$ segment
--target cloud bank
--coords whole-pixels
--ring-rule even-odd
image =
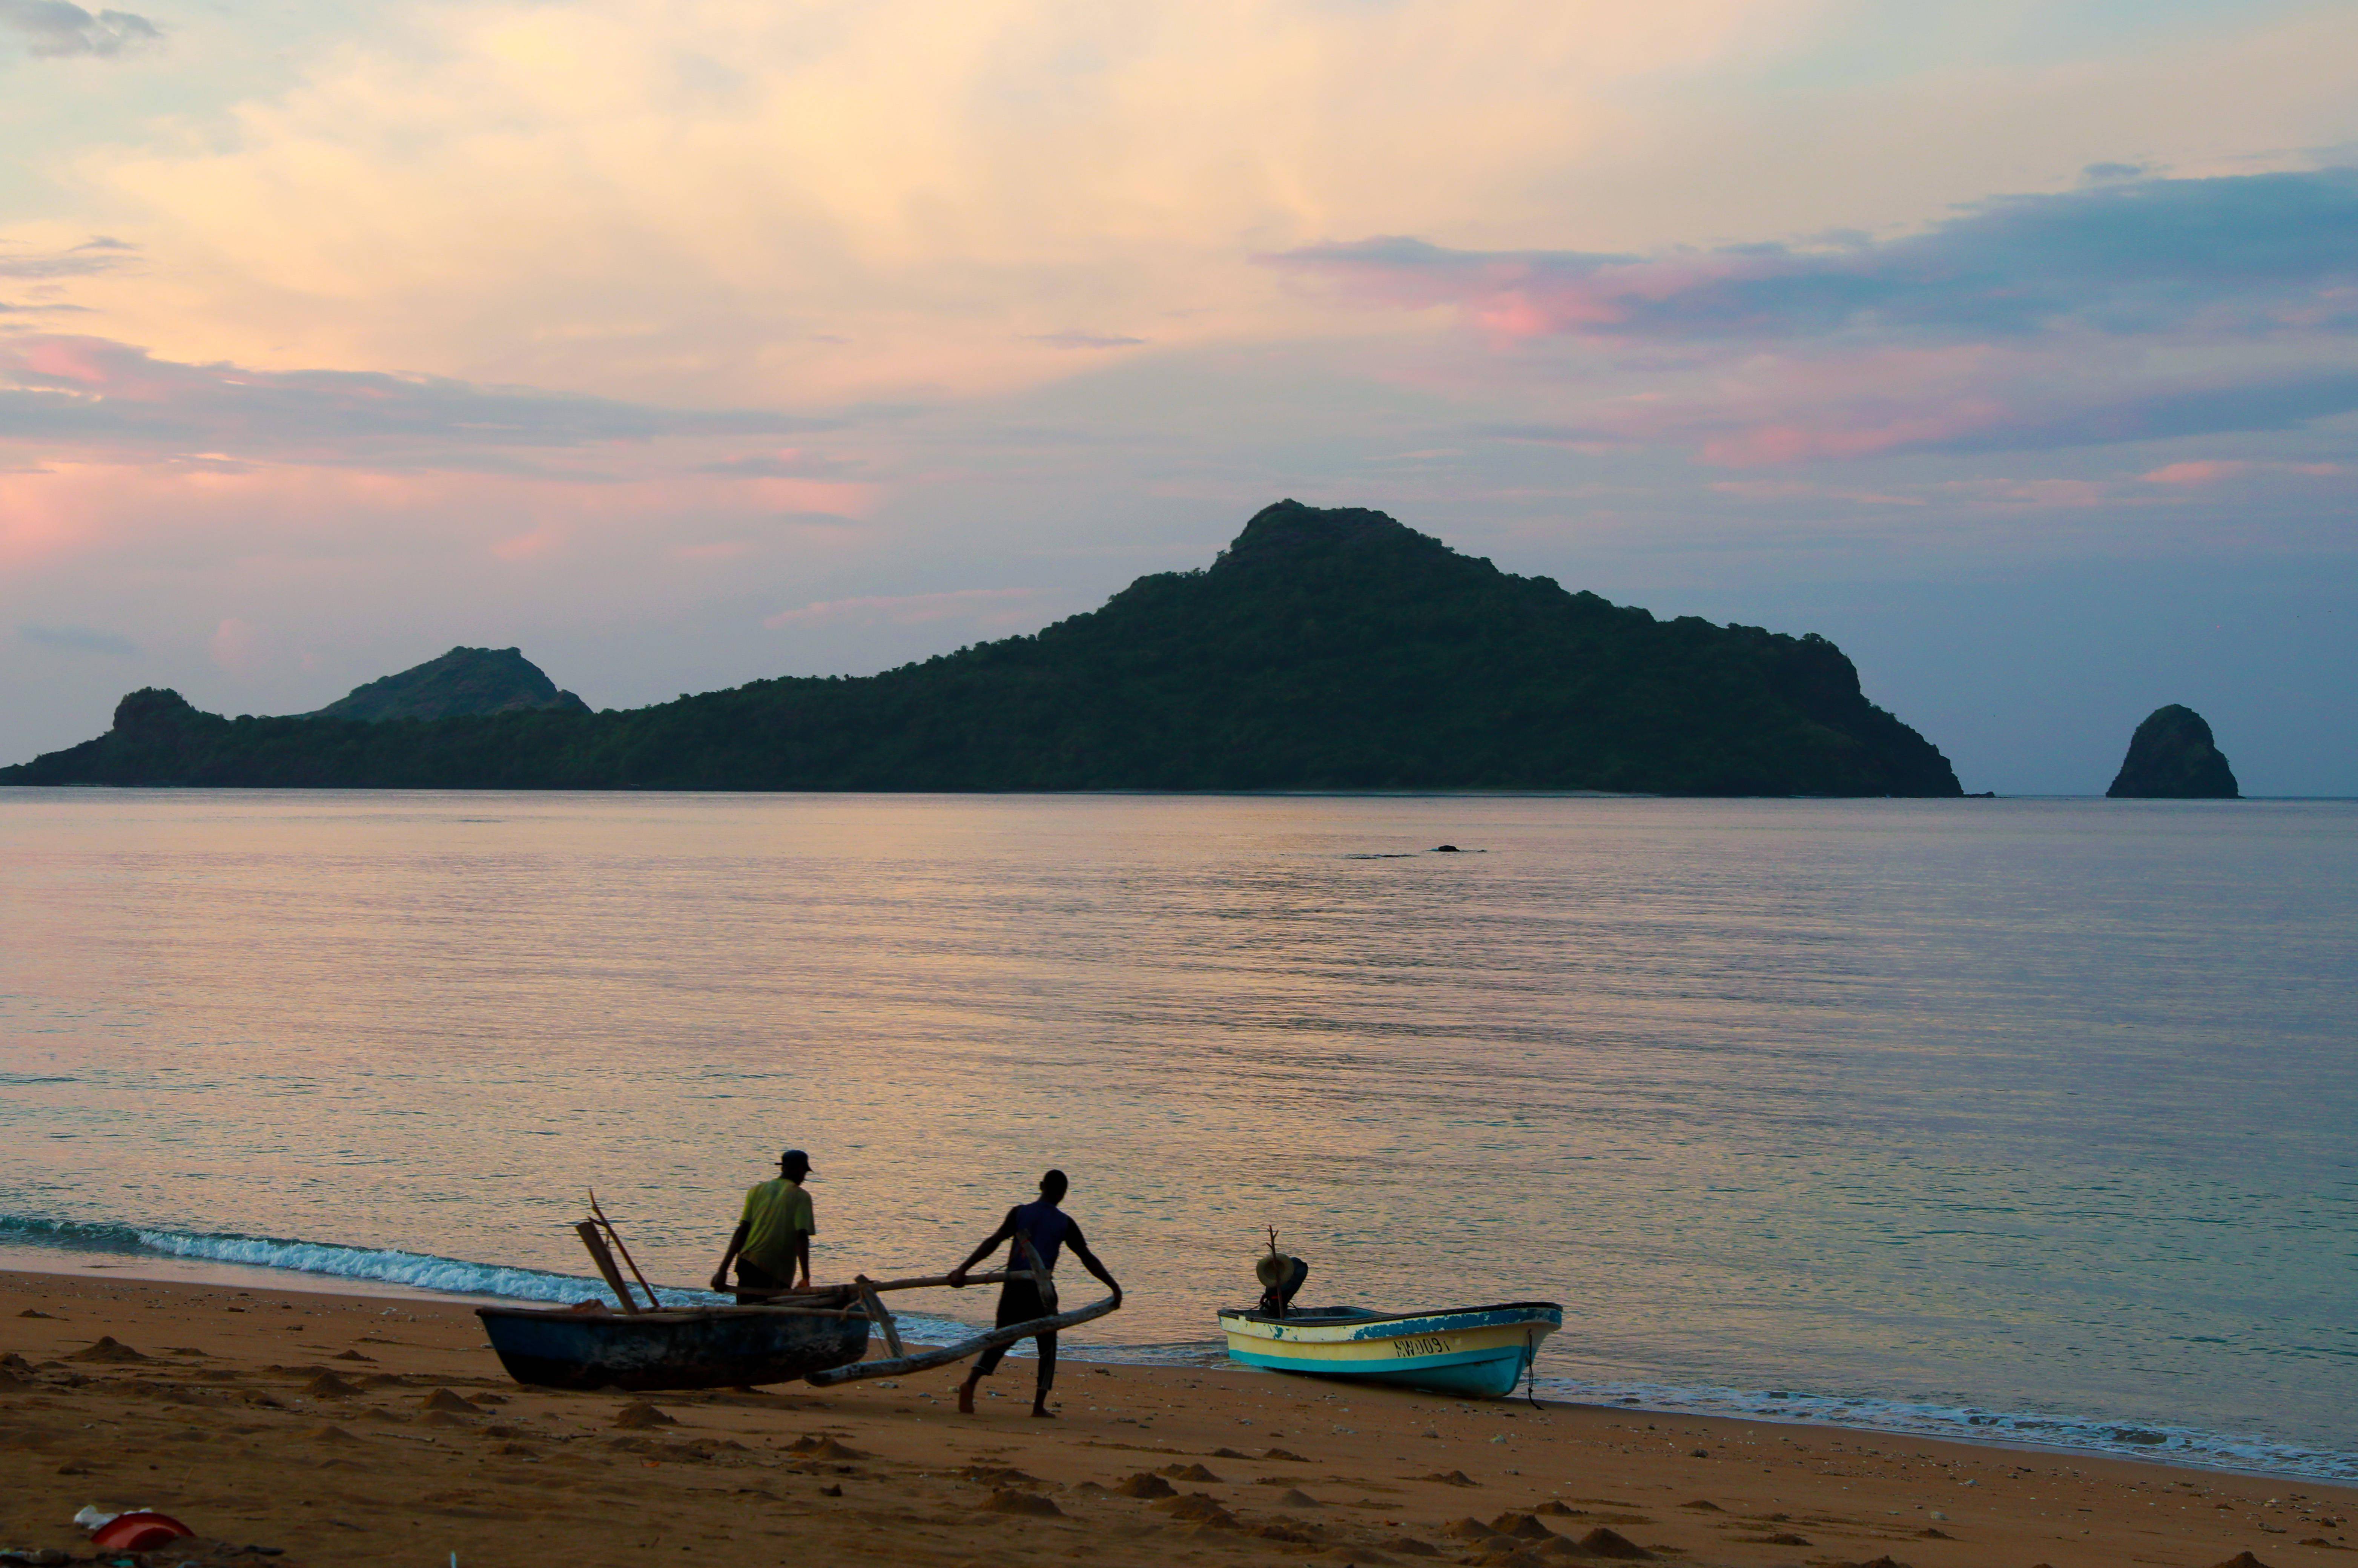
[[[2249,176],[2119,178],[2079,191],[1994,198],[1922,232],[1879,241],[1850,234],[1811,245],[1763,243],[1633,254],[1462,251],[1401,237],[1298,248],[1266,258],[1279,271],[1328,286],[1364,308],[1445,315],[1526,377],[1569,390],[1610,384],[1615,395],[1552,429],[1522,432],[1564,442],[1671,441],[1693,444],[1715,463],[1774,462],[1911,452],[1988,453],[2050,450],[2230,432],[2284,431],[2358,410],[2358,373],[2348,369],[2358,342],[2358,169],[2330,168]]]
[[[19,36],[31,57],[47,59],[86,57],[110,59],[162,42],[163,33],[155,24],[141,15],[109,9],[92,13],[67,0],[0,0],[0,29]]]

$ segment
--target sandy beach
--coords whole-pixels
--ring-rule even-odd
[[[2268,1564],[2344,1563],[2358,1491],[2152,1465],[1752,1422],[1663,1417],[1628,1409],[1458,1400],[1212,1368],[1068,1366],[1053,1422],[1027,1417],[1031,1363],[1006,1366],[970,1419],[954,1413],[955,1369],[836,1390],[628,1397],[526,1390],[503,1376],[465,1304],[30,1274],[0,1274],[0,1550],[92,1554],[70,1519],[85,1504],[163,1509],[200,1533],[150,1560],[297,1563],[643,1563],[678,1561],[978,1563],[1045,1558],[1116,1563],[1444,1561],[1495,1568],[1631,1556],[1736,1568],[1886,1563],[1936,1568],[2144,1563],[2204,1568],[2244,1554]]]

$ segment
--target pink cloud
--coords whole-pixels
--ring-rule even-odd
[[[2139,477],[2147,483],[2180,486],[2205,485],[2244,473],[2251,465],[2242,460],[2189,460],[2169,464],[2144,473]]]

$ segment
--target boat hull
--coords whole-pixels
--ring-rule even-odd
[[[477,1309],[491,1344],[507,1372],[522,1384],[573,1390],[665,1390],[756,1386],[803,1379],[811,1373],[859,1362],[866,1354],[871,1325],[865,1317],[776,1311],[755,1306],[701,1310],[662,1310],[632,1314],[486,1307]]]
[[[1553,1303],[1518,1303],[1407,1314],[1304,1314],[1272,1320],[1257,1313],[1224,1312],[1219,1314],[1232,1360],[1263,1368],[1313,1376],[1383,1383],[1466,1397],[1500,1397],[1510,1393],[1530,1369],[1540,1342],[1562,1325],[1562,1307]]]

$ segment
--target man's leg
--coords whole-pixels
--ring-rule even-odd
[[[1033,1416],[1039,1418],[1051,1418],[1054,1414],[1046,1407],[1046,1400],[1055,1379],[1057,1334],[1051,1332],[1038,1336],[1035,1342],[1038,1357],[1038,1368]]]
[[[1010,1281],[1003,1285],[995,1317],[996,1325],[1002,1328],[1044,1315],[1036,1291],[1029,1281]],[[994,1346],[983,1352],[968,1377],[958,1387],[958,1411],[966,1414],[973,1413],[976,1389],[982,1378],[990,1375],[1006,1355],[1006,1346]]]
[[[974,1414],[974,1400],[977,1388],[980,1380],[993,1372],[1006,1353],[1004,1346],[993,1346],[982,1353],[957,1389],[957,1410],[964,1414]]]

